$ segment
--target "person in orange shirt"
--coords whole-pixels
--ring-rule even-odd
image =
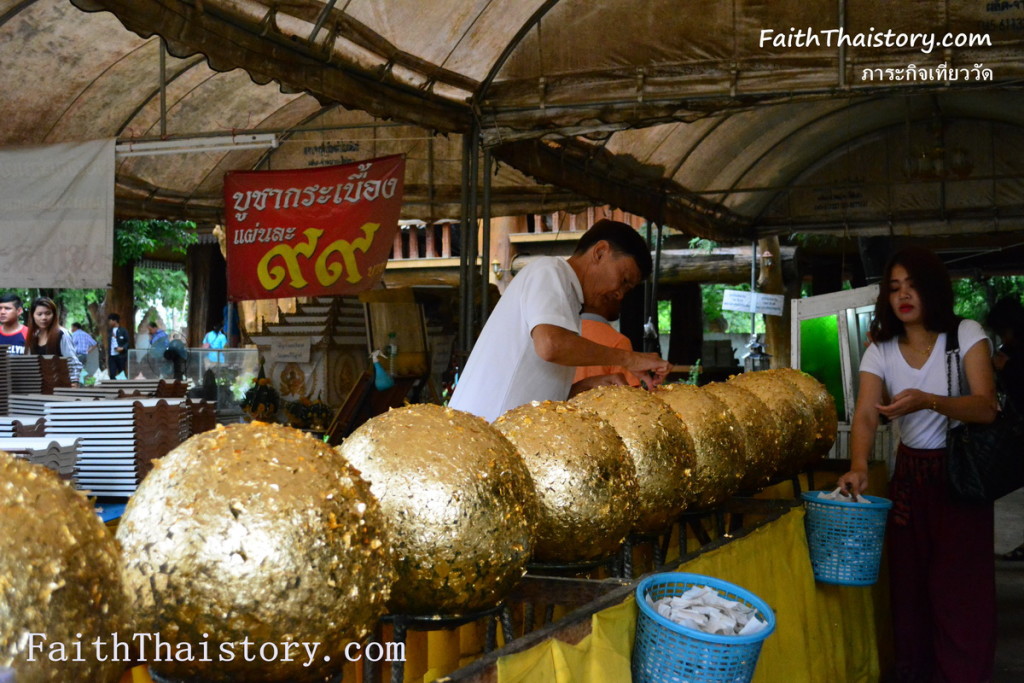
[[[581,317],[581,336],[589,340],[609,347],[632,351],[632,346],[628,337],[614,329],[610,322],[618,319],[620,312],[621,302],[610,297],[606,297],[591,305],[585,305]],[[640,380],[634,375],[621,367],[609,366],[579,366],[574,377],[574,392],[602,384],[627,384],[634,387],[640,386]],[[584,380],[590,380],[582,385],[575,384]]]

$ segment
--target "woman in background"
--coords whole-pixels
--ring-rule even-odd
[[[1024,307],[1017,296],[1008,296],[997,301],[989,313],[987,320],[988,327],[998,336],[1001,344],[993,359],[999,390],[1005,394],[1007,401],[1012,402],[1019,412],[1024,413]],[[1024,542],[1021,545],[1002,555],[1002,559],[1012,561],[1024,561]]]
[[[896,651],[896,680],[903,681],[975,683],[992,680],[996,622],[993,504],[965,504],[950,499],[945,470],[947,428],[950,422],[990,423],[995,419],[997,406],[990,347],[983,328],[973,320],[958,321],[954,313],[952,284],[942,261],[927,249],[909,248],[897,252],[887,264],[879,289],[871,331],[872,342],[861,360],[859,389],[851,433],[851,470],[840,478],[840,486],[861,493],[866,489],[868,464],[880,415],[899,421],[900,442],[889,492],[893,505],[887,529],[891,603]],[[947,388],[946,332],[957,333],[965,382],[953,371]]]
[[[43,355],[56,355],[68,358],[70,378],[73,386],[77,386],[81,377],[82,365],[75,352],[71,333],[60,327],[58,320],[58,310],[54,300],[41,296],[33,301],[29,310],[29,322],[27,346],[27,353]]]

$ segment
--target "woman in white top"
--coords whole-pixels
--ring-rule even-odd
[[[949,498],[944,465],[947,422],[989,423],[996,418],[997,404],[989,343],[980,325],[970,320],[956,321],[951,280],[941,260],[932,251],[909,247],[895,254],[887,264],[880,286],[871,333],[872,344],[866,350],[860,366],[860,383],[851,436],[851,470],[840,478],[840,486],[862,493],[867,486],[867,467],[880,415],[898,421],[901,440],[889,492],[894,504],[887,529],[891,602],[896,649],[896,672],[898,681],[953,681],[960,683],[988,681],[992,676],[995,646],[995,599],[993,509],[991,504],[962,504]],[[952,391],[947,391],[946,335],[957,330],[965,379],[962,385],[953,365]]]

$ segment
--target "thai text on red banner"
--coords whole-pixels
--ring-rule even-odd
[[[228,172],[224,185],[225,199],[228,299],[236,300],[352,294],[371,288],[379,282],[392,249],[402,203],[405,161],[403,156],[392,156],[345,165],[297,170]]]

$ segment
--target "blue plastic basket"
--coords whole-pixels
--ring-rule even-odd
[[[763,641],[775,628],[775,614],[764,601],[743,588],[719,579],[691,573],[661,573],[642,579],[636,588],[636,600],[639,610],[632,660],[633,683],[745,683],[752,678]],[[739,601],[754,608],[758,617],[767,624],[759,633],[742,636],[709,634],[677,624],[655,612],[647,603],[648,595],[653,601],[682,594],[694,586],[708,586],[727,599]]]
[[[819,498],[817,491],[802,493],[806,509],[805,528],[813,572],[817,581],[832,584],[860,586],[872,585],[876,582],[882,553],[887,515],[892,503],[888,499],[871,496],[861,496],[871,504],[836,501]]]

